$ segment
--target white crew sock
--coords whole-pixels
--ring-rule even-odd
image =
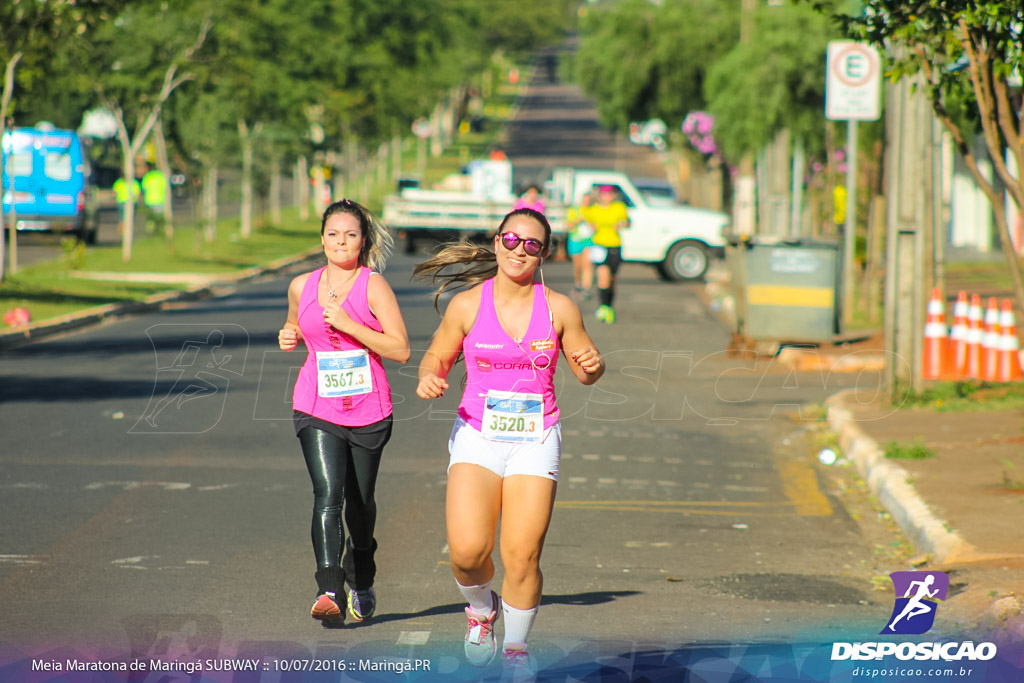
[[[491,580],[476,586],[463,586],[457,582],[460,591],[469,604],[470,610],[475,614],[486,617],[496,608],[492,600]]]
[[[522,610],[512,607],[502,599],[502,606],[505,628],[503,649],[510,647],[516,647],[525,649],[528,636],[538,611],[538,607],[526,610]]]

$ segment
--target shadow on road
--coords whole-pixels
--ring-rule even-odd
[[[458,603],[438,606],[412,613],[379,614],[374,616],[372,620],[367,622],[348,622],[343,624],[331,625],[324,622],[324,628],[359,628],[381,623],[452,614],[463,614],[465,607],[465,603]],[[589,606],[611,602],[619,598],[638,595],[641,591],[597,591],[593,592],[559,595],[543,595],[540,605],[558,605]]]

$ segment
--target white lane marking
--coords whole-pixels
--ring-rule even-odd
[[[241,484],[233,483],[228,484],[210,485],[205,486],[201,486],[196,490],[203,491],[211,491],[222,490],[230,488],[239,486]]]
[[[605,436],[605,432],[601,430],[597,430],[599,431],[588,431],[587,434],[588,436],[597,437],[603,437]]]
[[[567,453],[563,452],[560,457],[563,459],[572,459],[573,457],[572,453]]]
[[[610,460],[618,462],[625,461],[627,460],[627,456],[621,455],[612,455],[608,457]]]
[[[142,487],[160,487],[167,491],[178,490],[184,490],[191,487],[192,483],[176,482],[138,481],[107,481],[105,482],[95,482],[88,484],[83,488],[86,490],[98,490],[107,487],[116,487],[125,490],[133,490]]]
[[[659,480],[655,483],[661,486],[671,487],[675,487],[680,486],[678,482],[666,480]]]
[[[724,485],[723,489],[736,492],[754,492],[761,493],[768,492],[768,487],[754,486]]]
[[[43,560],[33,558],[37,557],[35,556],[16,554],[4,554],[0,556],[0,563],[19,564],[44,564]]]
[[[0,485],[0,488],[23,489],[44,490],[49,488],[48,484],[32,482],[21,482],[17,483]]]
[[[209,561],[197,560],[186,560],[186,565],[209,565],[210,563]]]
[[[153,556],[134,556],[112,560],[111,564],[127,567],[137,566],[145,560],[151,558],[156,560],[159,556],[151,555]]]
[[[682,464],[682,458],[667,457],[662,460],[667,464]]]
[[[401,631],[396,642],[397,645],[426,645],[431,635],[431,631]]]
[[[598,454],[585,454],[581,457],[585,460],[592,461],[599,460],[601,456]]]
[[[645,486],[650,484],[650,480],[642,479],[622,479],[622,485],[639,486]]]
[[[598,481],[599,484],[613,485],[616,484],[617,480],[616,478],[599,478]]]
[[[569,483],[586,483],[588,479],[587,477],[574,476],[569,478]]]
[[[449,546],[447,542],[443,547],[441,551],[441,554],[446,555],[450,554],[449,553]]]

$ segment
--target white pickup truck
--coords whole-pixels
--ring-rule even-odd
[[[545,212],[556,235],[566,233],[565,215],[568,206],[578,204],[583,195],[596,187],[609,186],[615,188],[628,211],[632,226],[622,231],[622,256],[625,261],[647,263],[655,266],[663,279],[675,281],[700,279],[707,272],[711,256],[722,258],[726,242],[722,235],[729,223],[728,214],[682,205],[666,206],[663,198],[653,206],[624,173],[612,171],[563,168],[555,169],[551,180],[546,183],[548,207]],[[478,192],[451,192],[411,189],[385,198],[382,217],[385,223],[394,230],[405,234],[407,251],[412,252],[417,238],[443,231],[456,231],[472,235],[492,233],[515,202],[515,196],[504,188],[490,187],[486,194]]]

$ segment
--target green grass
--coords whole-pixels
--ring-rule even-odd
[[[918,440],[910,443],[904,442],[890,441],[885,444],[884,449],[884,457],[891,459],[927,459],[935,457],[935,452],[926,445],[923,440]]]
[[[156,293],[184,289],[187,284],[178,284],[91,280],[75,276],[74,272],[231,274],[288,256],[302,253],[316,246],[319,230],[315,221],[298,221],[296,209],[285,212],[284,226],[257,226],[248,240],[241,240],[238,234],[239,219],[220,221],[214,242],[207,244],[196,225],[176,229],[173,253],[164,238],[153,236],[136,240],[133,245],[133,257],[129,263],[124,263],[120,245],[99,245],[82,250],[64,245],[64,256],[56,260],[23,267],[0,286],[0,312],[21,306],[29,309],[33,321],[39,321],[102,305],[142,300]]]
[[[1004,411],[1024,409],[1024,382],[998,383],[990,383],[970,381],[958,381],[954,382],[940,382],[917,394],[908,391],[903,399],[897,404],[899,408],[919,409],[941,412],[988,411]]]
[[[121,244],[84,247],[71,238],[61,241],[63,255],[52,261],[22,267],[0,284],[0,315],[16,307],[27,307],[34,323],[108,304],[140,301],[157,293],[186,289],[186,284],[176,284],[94,280],[73,276],[74,271],[114,273],[147,273],[230,274],[310,251],[318,246],[319,218],[311,213],[310,219],[300,220],[297,206],[282,210],[281,225],[268,225],[269,214],[254,217],[253,234],[247,239],[240,238],[240,219],[235,217],[218,221],[213,242],[206,242],[200,222],[175,227],[173,242],[158,234],[135,238],[130,263],[123,262]],[[428,156],[422,180],[423,187],[429,187],[451,173],[456,173],[472,159],[484,158],[494,145],[503,144],[504,126],[512,108],[525,87],[500,84],[484,105],[485,118],[479,132],[455,133],[454,141],[437,157]],[[373,182],[368,184],[368,195],[357,199],[377,214],[381,211],[384,197],[395,190],[391,177],[377,183],[377,174],[373,171]],[[415,170],[418,162],[417,140],[407,138],[402,145],[402,172],[407,176]]]

